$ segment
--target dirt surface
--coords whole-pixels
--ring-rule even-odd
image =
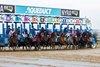
[[[86,49],[72,50],[54,50],[50,51],[52,50],[44,51],[11,51],[5,52],[7,51],[0,52],[0,58],[1,58],[4,57],[2,58],[8,57],[9,58],[10,57],[21,58],[19,59],[23,58],[27,59],[28,58],[34,58],[49,59],[63,60],[66,61],[78,61],[87,62],[100,63],[100,45],[97,45],[99,46],[95,49]]]

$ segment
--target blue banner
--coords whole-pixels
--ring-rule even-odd
[[[25,6],[16,6],[16,14],[29,14],[34,15],[47,16],[60,16],[61,15],[60,12],[61,14],[61,10],[56,8],[49,8],[39,7]]]

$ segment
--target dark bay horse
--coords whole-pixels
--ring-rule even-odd
[[[29,48],[30,50],[31,46],[32,45],[30,45],[32,40],[29,38],[29,34],[25,34],[25,33],[21,35],[19,33],[17,36],[17,42],[18,40],[17,44],[19,48],[22,47],[24,51],[24,46],[27,50]]]
[[[15,50],[17,45],[16,46],[17,43],[16,34],[14,33],[10,36],[9,41],[9,49],[10,47],[14,50]]]
[[[87,31],[86,31],[82,33],[82,37],[80,39],[80,48],[90,48],[91,46],[91,33]]]
[[[85,38],[86,46],[87,48],[91,48],[91,33],[87,32],[86,33]]]
[[[47,50],[47,45],[48,47],[47,43],[48,37],[47,36],[47,32],[41,32],[41,45],[43,48],[43,50],[45,46]]]
[[[78,49],[80,42],[80,37],[79,37],[75,35],[74,37],[73,35],[73,41],[74,45],[73,45],[76,50]]]
[[[62,45],[63,45],[67,44],[65,42],[65,34],[63,33],[61,33],[60,38],[59,36],[58,41],[60,49],[61,49]]]
[[[41,37],[41,33],[37,33],[39,34],[36,36],[36,39],[35,50],[41,50],[41,44],[42,38]]]
[[[56,32],[53,32],[48,40],[48,44],[50,45],[50,49],[53,48],[51,49],[55,49],[55,45],[56,39]]]

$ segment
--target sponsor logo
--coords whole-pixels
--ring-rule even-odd
[[[61,9],[61,16],[68,16],[79,17],[79,10],[73,10],[65,9]]]
[[[0,5],[0,13],[15,13],[15,6],[11,5]]]
[[[45,14],[50,15],[52,10],[53,9],[45,8],[38,8],[28,7],[26,13],[37,14]]]

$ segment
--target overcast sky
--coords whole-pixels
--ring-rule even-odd
[[[35,6],[40,6],[45,7],[58,8],[73,9],[75,9],[80,10],[80,17],[84,18],[85,17],[89,18],[91,21],[93,30],[94,29],[100,29],[100,1],[98,0],[0,0],[0,4],[7,4],[16,5],[20,5]]]

